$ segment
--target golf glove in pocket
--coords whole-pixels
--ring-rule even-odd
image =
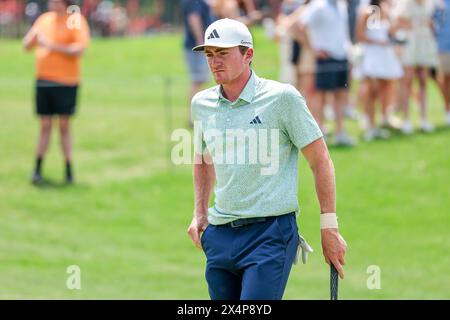
[[[298,259],[301,251],[303,265],[304,264],[306,264],[308,258],[308,254],[313,252],[313,250],[312,248],[300,234],[299,237],[299,244],[298,244],[296,256],[295,256],[293,264],[295,265],[298,263]]]

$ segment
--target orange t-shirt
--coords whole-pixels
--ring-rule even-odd
[[[73,14],[60,17],[54,12],[50,11],[41,15],[35,22],[32,28],[37,28],[40,33],[51,43],[61,45],[81,44],[85,47],[88,45],[90,37],[88,24],[84,17],[80,14]],[[72,56],[58,52],[49,50],[41,46],[37,45],[36,54],[36,74],[38,79],[52,81],[70,85],[77,85],[80,81],[80,56]]]

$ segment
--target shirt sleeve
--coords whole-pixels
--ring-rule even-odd
[[[309,27],[313,26],[318,23],[319,18],[320,10],[318,10],[317,6],[312,3],[308,4],[300,18],[300,23],[301,23],[306,26]]]
[[[201,1],[195,0],[193,1],[188,1],[188,2],[184,7],[186,17],[192,14],[201,14],[202,10],[202,8],[200,2]]]
[[[206,143],[204,139],[203,128],[203,124],[202,119],[199,113],[199,106],[197,102],[196,96],[194,96],[191,102],[191,119],[194,125],[193,140],[194,152],[201,155],[208,154]]]
[[[320,138],[324,136],[323,135],[318,125],[307,107],[305,100],[297,90],[291,85],[287,85],[282,97],[281,124],[282,129],[287,135],[293,144],[300,150],[311,143]]]

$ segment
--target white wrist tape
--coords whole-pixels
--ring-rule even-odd
[[[320,214],[320,229],[338,228],[338,225],[336,213],[322,213],[324,214]]]

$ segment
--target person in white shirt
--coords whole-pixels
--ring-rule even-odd
[[[406,33],[406,43],[402,52],[402,60],[405,71],[405,76],[403,79],[402,91],[403,96],[401,102],[405,117],[402,129],[403,134],[411,134],[414,130],[413,125],[410,119],[409,106],[409,100],[411,95],[413,80],[417,77],[419,88],[419,94],[420,116],[421,120],[420,127],[422,131],[427,132],[433,131],[433,126],[428,120],[427,82],[429,69],[438,66],[438,49],[432,26],[432,18],[435,8],[435,0],[403,0],[399,6],[399,21],[404,24],[409,26]]]
[[[332,93],[334,100],[336,126],[335,141],[336,145],[345,145],[349,146],[355,144],[355,140],[345,132],[343,111],[347,101],[348,79],[348,62],[347,58],[350,42],[348,28],[348,22],[347,7],[345,1],[339,0],[314,0],[302,16],[301,23],[301,27],[307,30],[310,37],[311,44],[316,56],[316,70],[317,110],[311,110],[322,130],[325,131],[323,118],[323,112],[327,93]]]

